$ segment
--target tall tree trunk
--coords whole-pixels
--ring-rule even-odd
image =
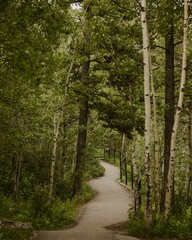
[[[73,150],[73,154],[71,166],[71,172],[73,176],[75,173],[75,169],[76,159],[77,151],[76,153],[77,149],[77,136],[75,136]]]
[[[53,196],[54,182],[55,166],[56,159],[57,143],[59,132],[60,122],[61,120],[59,115],[57,120],[57,117],[55,113],[53,125],[54,127],[54,139],[53,146],[52,157],[51,164],[50,175],[50,179],[49,196],[49,200],[51,200]]]
[[[187,185],[187,201],[189,205],[192,198],[192,99],[191,101],[189,111],[190,111],[189,114],[188,131],[188,138],[189,154],[189,158],[190,160],[188,168]]]
[[[80,105],[79,110],[79,126],[77,140],[76,156],[75,163],[75,168],[72,193],[73,196],[81,194],[82,190],[83,177],[84,167],[84,156],[86,148],[87,130],[88,114],[89,110],[88,103],[88,95],[84,95],[83,97],[81,94],[79,102]],[[88,27],[86,22],[89,17],[90,7],[90,2],[89,4],[85,4],[84,9],[84,10],[86,14],[84,30],[84,45],[85,43],[84,56],[85,56],[87,60],[82,63],[81,78],[82,86],[83,84],[86,88],[87,86],[89,81],[90,59],[90,54],[89,50],[90,42],[90,35]]]
[[[80,106],[79,119],[79,126],[77,140],[76,150],[75,169],[74,173],[73,190],[73,196],[81,194],[82,190],[83,175],[84,167],[84,156],[86,148],[87,130],[88,112],[88,96],[81,96]],[[88,81],[89,76],[90,60],[90,55],[88,54],[87,56],[89,60],[83,63],[82,66],[82,73],[81,80],[83,83]]]
[[[170,152],[171,138],[174,120],[174,81],[175,83],[174,74],[174,35],[173,22],[171,22],[169,30],[165,38],[165,111],[164,120],[165,124],[164,133],[164,176],[162,198],[162,205],[164,205],[165,199],[165,188],[168,172],[170,156]]]
[[[64,91],[62,104],[61,109],[57,117],[56,113],[54,116],[54,124],[53,122],[54,130],[54,137],[53,146],[51,163],[50,172],[50,177],[49,196],[49,200],[51,200],[53,196],[54,185],[55,179],[54,181],[55,171],[55,167],[57,151],[57,145],[59,133],[60,125],[63,116],[64,119],[64,109],[66,104],[67,98],[68,87],[70,80],[70,74],[71,74],[75,59],[76,43],[76,39],[75,41],[73,53],[71,64],[70,64],[66,79]]]
[[[150,161],[151,137],[150,139],[151,129],[151,111],[150,94],[151,96],[150,89],[150,53],[149,55],[150,48],[149,37],[147,21],[147,17],[146,0],[141,0],[141,25],[142,29],[143,45],[143,53],[144,75],[144,88],[145,110],[145,223],[147,227],[151,222],[152,220],[152,204],[151,183],[151,176]]]
[[[17,159],[16,160],[15,172],[14,177],[14,198],[16,202],[17,202],[19,194],[19,189],[20,175],[21,171],[22,157],[22,152],[20,156],[16,156]]]
[[[135,216],[139,216],[140,215],[141,201],[141,184],[140,173],[136,156],[136,131],[134,127],[133,131],[132,148],[132,157],[133,175],[134,183],[133,187],[134,193],[134,206]]]
[[[184,25],[183,30],[184,28],[183,41],[183,46],[182,67],[181,81],[180,85],[179,98],[176,111],[174,123],[172,133],[171,139],[170,156],[168,173],[166,185],[165,202],[165,206],[164,215],[165,219],[168,219],[170,215],[171,211],[171,203],[173,191],[173,183],[174,185],[173,178],[175,161],[176,145],[176,140],[179,124],[181,112],[182,111],[184,95],[186,78],[187,64],[187,44],[188,38],[187,40],[188,32],[188,22],[189,18],[188,7],[188,0],[184,0]]]
[[[121,148],[120,161],[120,180],[122,183],[123,179],[124,173],[123,171],[124,167],[124,162],[126,157],[125,152],[125,146],[126,136],[124,132],[122,135],[122,138]]]
[[[116,146],[113,146],[113,161],[115,165],[116,162]]]
[[[159,139],[158,128],[157,113],[156,94],[156,92],[154,88],[153,75],[152,70],[151,55],[150,58],[150,67],[151,75],[150,73],[151,81],[151,89],[153,104],[153,120],[154,138],[154,190],[155,206],[156,218],[158,218],[160,213],[160,170],[159,151]]]

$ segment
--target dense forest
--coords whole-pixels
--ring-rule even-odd
[[[35,228],[60,228],[74,222],[74,213],[79,205],[91,199],[93,194],[86,182],[91,178],[101,176],[104,171],[100,164],[100,158],[120,166],[120,179],[134,189],[134,207],[129,217],[128,228],[130,234],[143,236],[176,237],[180,239],[192,239],[192,78],[191,12],[192,2],[188,0],[80,0],[1,0],[0,9],[0,143],[0,219],[12,219],[16,221],[31,222]]]

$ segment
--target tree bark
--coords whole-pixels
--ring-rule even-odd
[[[136,131],[134,127],[133,131],[132,148],[132,157],[133,175],[134,183],[133,187],[134,193],[134,206],[135,216],[137,216],[137,218],[140,214],[141,202],[141,182],[139,169],[138,164],[136,157]]]
[[[164,120],[165,124],[164,133],[164,170],[163,197],[162,195],[163,204],[164,206],[165,196],[165,187],[168,173],[170,156],[170,152],[171,138],[174,121],[174,85],[175,80],[174,73],[174,36],[173,21],[165,38],[165,111]]]
[[[174,182],[173,181],[174,168],[176,155],[176,139],[179,125],[180,117],[183,105],[184,94],[185,88],[187,65],[187,46],[188,38],[187,40],[188,32],[188,21],[189,17],[188,8],[188,0],[184,0],[184,25],[183,30],[184,28],[183,41],[183,46],[182,67],[181,80],[180,87],[179,96],[175,117],[171,139],[170,156],[168,173],[166,185],[165,202],[164,218],[167,219],[169,218],[171,212],[172,204],[171,206],[172,199]]]
[[[190,111],[189,114],[188,131],[188,138],[189,154],[189,158],[190,160],[188,168],[187,190],[187,203],[190,204],[190,202],[192,199],[192,99],[191,101],[189,111]]]
[[[143,42],[143,54],[144,76],[144,89],[145,111],[145,223],[147,227],[148,227],[152,220],[152,204],[151,183],[151,176],[150,161],[151,137],[150,139],[151,129],[151,111],[150,94],[151,96],[150,89],[150,55],[149,53],[150,49],[149,36],[147,22],[146,4],[146,0],[141,0],[141,23]]]
[[[15,172],[14,177],[14,198],[17,203],[19,194],[19,189],[20,175],[21,171],[22,157],[22,152],[20,156],[16,156],[17,159],[16,160]]]
[[[84,165],[84,156],[86,148],[87,130],[88,115],[89,111],[88,102],[88,95],[86,94],[85,96],[81,95],[79,101],[80,106],[79,109],[79,126],[77,140],[76,154],[75,163],[75,168],[73,184],[72,195],[73,197],[77,195],[81,194],[82,190],[83,179]],[[90,54],[89,50],[90,42],[90,35],[88,27],[86,22],[88,17],[89,17],[89,13],[91,9],[90,4],[84,5],[84,10],[86,14],[84,30],[84,45],[85,43],[84,55],[84,57],[85,55],[87,60],[82,63],[81,78],[82,85],[86,87],[88,86],[86,86],[89,81],[90,59]]]
[[[124,166],[124,162],[126,157],[125,154],[125,146],[126,136],[123,132],[122,137],[121,149],[120,160],[120,181],[123,182],[123,178],[124,174],[123,172]]]
[[[62,117],[64,118],[64,109],[66,104],[67,98],[68,89],[68,85],[70,81],[70,74],[71,74],[75,59],[76,43],[76,41],[75,41],[73,54],[71,64],[70,64],[66,79],[64,91],[62,104],[61,109],[57,117],[57,114],[54,115],[54,124],[53,122],[54,130],[54,135],[53,146],[51,163],[50,172],[50,176],[49,195],[49,200],[51,200],[53,196],[54,186],[54,182],[55,182],[54,178],[55,174],[55,167],[57,152],[57,145],[59,133],[60,125]]]
[[[53,122],[54,130],[54,139],[53,146],[52,157],[51,164],[50,175],[50,179],[49,196],[49,200],[51,200],[53,196],[54,182],[55,165],[56,158],[57,144],[58,137],[59,133],[60,120],[60,116],[59,116],[57,121],[57,117],[55,113],[54,120],[54,124]]]
[[[151,84],[151,89],[153,104],[153,120],[154,138],[154,193],[156,216],[156,220],[159,216],[160,212],[160,170],[159,151],[159,140],[158,127],[157,112],[156,93],[155,89],[154,88],[153,75],[152,70],[151,55],[150,58],[150,68],[151,74],[150,72]]]
[[[73,196],[81,194],[82,190],[83,175],[84,165],[84,156],[86,147],[87,131],[88,111],[88,96],[84,96],[80,103],[79,122],[79,127],[77,141],[76,155],[75,168],[73,186]],[[83,82],[88,80],[89,75],[90,59],[90,54],[89,56],[89,60],[83,63],[82,66],[82,77],[81,81]]]

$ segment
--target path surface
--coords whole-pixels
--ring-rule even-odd
[[[105,227],[109,225],[119,223],[127,220],[128,210],[132,203],[132,193],[122,186],[117,182],[119,176],[119,172],[118,168],[104,162],[101,163],[106,170],[105,174],[103,177],[96,179],[90,181],[90,184],[97,193],[96,197],[91,201],[87,204],[80,219],[78,224],[73,228],[67,230],[57,231],[42,231],[38,232],[38,239],[41,240],[106,240],[127,239],[131,240],[136,239],[131,237],[123,236],[118,235],[111,231],[108,231]]]

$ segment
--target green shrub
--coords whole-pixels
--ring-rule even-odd
[[[12,199],[4,196],[0,196],[0,218],[6,218],[11,220],[25,222],[29,222],[31,217],[31,206],[30,201],[24,201],[20,200],[17,202],[16,202]]]
[[[48,205],[47,213],[45,207],[41,212],[39,208],[35,209],[37,213],[42,213],[40,214],[36,214],[35,218],[33,220],[33,224],[34,228],[39,229],[60,229],[72,224],[75,222],[76,218],[77,211],[80,206],[81,205],[87,202],[92,199],[94,195],[92,190],[90,186],[88,184],[84,183],[83,185],[83,189],[82,194],[78,196],[73,199],[67,199],[64,203],[61,199],[56,199],[52,201],[50,206]],[[39,206],[43,207],[43,202],[40,201],[44,199],[44,196],[41,197],[43,198],[39,198],[43,192],[39,191],[34,195],[40,196],[39,197],[35,197],[33,201],[35,200],[35,207],[37,207],[36,205],[39,201],[40,205]],[[45,203],[46,205],[46,200]]]
[[[105,172],[105,170],[100,164],[98,160],[94,160],[96,161],[92,161],[91,163],[87,163],[85,167],[85,172],[84,176],[85,180],[88,180],[94,178],[103,176]]]
[[[31,209],[32,217],[35,218],[40,218],[44,216],[49,215],[51,210],[51,206],[49,201],[48,198],[48,189],[45,187],[40,185],[36,187],[31,199],[32,203],[31,205]]]
[[[147,228],[145,227],[144,214],[142,213],[140,217],[135,217],[133,213],[132,212],[129,216],[127,227],[129,234],[140,238],[155,238],[157,237],[163,239],[170,239],[187,240],[191,240],[192,238],[191,223],[191,216],[187,214],[183,217],[181,216],[179,217],[175,215],[176,216],[171,216],[169,220],[165,222],[163,218],[159,218],[158,220],[152,222],[152,224]]]
[[[9,198],[2,195],[0,195],[0,216],[3,218],[8,218],[12,217],[13,213],[15,210],[15,204],[12,199]]]
[[[72,183],[71,179],[63,179],[65,180],[61,180],[56,183],[55,191],[55,195],[59,198],[64,201],[70,198],[71,198],[72,193],[71,188],[72,190]]]
[[[78,196],[73,199],[68,198],[67,200],[64,200],[59,197],[50,202],[48,198],[48,189],[41,185],[37,186],[34,191],[31,198],[27,201],[23,201],[20,199],[16,204],[13,199],[2,196],[0,196],[0,217],[5,218],[16,221],[27,222],[31,222],[34,228],[39,229],[60,229],[72,224],[75,222],[78,210],[81,205],[87,202],[92,199],[94,195],[92,189],[88,184],[84,182],[83,185],[83,189],[82,194]]]
[[[145,237],[146,229],[145,230],[144,214],[140,213],[142,214],[138,217],[134,216],[135,215],[131,212],[129,215],[129,219],[127,223],[127,227],[128,231],[129,234],[134,236],[137,237]]]
[[[75,197],[74,200],[76,203],[77,204],[82,204],[86,203],[91,200],[94,196],[94,194],[92,189],[85,181],[83,184],[82,194]]]
[[[57,229],[62,228],[73,223],[75,220],[75,211],[77,207],[77,205],[72,201],[68,200],[64,202],[61,202],[61,201],[57,199],[58,200],[54,200],[51,205],[51,210],[49,210],[49,214],[44,214],[40,217],[35,217],[37,218],[33,219],[33,226],[37,229]]]
[[[32,230],[25,229],[21,229],[5,228],[4,227],[0,229],[0,240],[23,240],[30,239],[30,238],[33,234]]]

